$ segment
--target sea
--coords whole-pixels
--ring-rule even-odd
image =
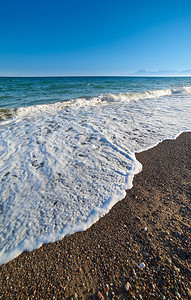
[[[191,77],[57,77],[51,78],[0,78],[0,264],[6,263],[14,258],[24,251],[28,251],[38,248],[43,244],[57,241],[67,235],[86,229],[109,211],[114,204],[125,196],[125,191],[131,188],[134,175],[142,170],[142,165],[136,160],[135,153],[152,147],[165,139],[174,139],[182,132],[191,131]]]

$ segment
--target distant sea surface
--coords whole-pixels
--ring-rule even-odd
[[[109,210],[114,204],[125,196],[125,190],[132,187],[133,175],[140,171],[142,166],[135,158],[135,153],[156,145],[159,141],[169,138],[174,138],[182,132],[191,130],[191,78],[111,77],[61,77],[57,78],[0,78],[0,264],[6,263],[25,250],[31,250],[39,247],[44,243],[52,242],[60,239],[66,235],[89,227]]]

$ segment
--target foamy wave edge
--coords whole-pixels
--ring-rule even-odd
[[[131,168],[126,175],[126,185],[125,189],[119,189],[105,201],[101,207],[95,207],[84,222],[81,222],[72,227],[65,228],[56,234],[53,233],[45,236],[40,237],[36,239],[35,238],[31,239],[26,239],[21,243],[13,250],[5,253],[0,253],[0,265],[5,264],[17,257],[22,253],[26,251],[32,251],[40,248],[42,245],[59,241],[66,236],[79,232],[85,231],[98,221],[100,218],[107,214],[114,205],[121,200],[125,198],[126,194],[126,190],[132,189],[133,185],[133,179],[135,175],[142,171],[142,165],[136,158],[135,153],[130,152],[131,159],[134,163]]]
[[[31,251],[39,249],[42,245],[59,241],[66,236],[79,232],[84,231],[91,227],[94,224],[102,217],[109,212],[109,211],[116,203],[125,198],[127,190],[131,189],[133,186],[133,180],[135,175],[142,171],[142,165],[136,158],[135,153],[131,153],[131,158],[134,162],[132,169],[126,174],[127,180],[127,184],[125,190],[118,191],[104,203],[102,207],[95,207],[86,220],[86,221],[80,223],[75,226],[64,229],[57,234],[49,234],[48,236],[44,236],[37,239],[27,240],[24,241],[19,245],[13,251],[1,254],[0,257],[0,265],[5,264],[17,257],[25,251]],[[168,137],[167,139],[176,140],[183,132],[190,132],[190,130],[186,130],[184,131],[179,131],[178,133]],[[154,147],[164,140],[158,140],[158,142],[149,146],[148,148],[144,148],[137,152],[138,153],[145,151]]]
[[[96,97],[91,97],[77,98],[72,100],[47,104],[37,105],[25,107],[21,107],[17,109],[11,108],[0,108],[0,121],[3,121],[9,119],[14,116],[21,117],[26,117],[32,115],[40,115],[43,113],[51,113],[63,110],[72,108],[72,109],[91,106],[103,105],[112,104],[110,103],[116,104],[121,102],[125,103],[129,103],[133,101],[137,101],[141,100],[158,98],[175,94],[182,94],[184,95],[191,94],[191,87],[186,86],[178,89],[167,89],[153,90],[141,92],[129,92],[113,94],[112,93],[102,94]]]

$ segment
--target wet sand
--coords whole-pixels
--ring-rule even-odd
[[[191,203],[191,132],[182,134],[175,140],[166,140],[151,149],[135,155],[143,166],[143,170],[134,177],[133,188],[127,191],[126,197],[112,208],[110,212],[87,230],[66,237],[61,241],[45,245],[34,251],[22,253],[19,257],[0,267],[0,299],[191,299],[190,283],[191,275],[190,263],[191,253],[191,225],[190,221]]]

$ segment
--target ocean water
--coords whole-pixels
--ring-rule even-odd
[[[135,158],[135,153],[153,146],[162,140],[175,137],[182,132],[191,130],[191,78],[141,78],[119,77],[93,77],[63,78],[0,78],[0,264],[6,263],[25,250],[31,250],[39,247],[44,243],[52,242],[74,232],[84,230],[90,226],[108,211],[114,204],[125,196],[125,190],[132,187],[133,175],[140,171],[142,166]]]

